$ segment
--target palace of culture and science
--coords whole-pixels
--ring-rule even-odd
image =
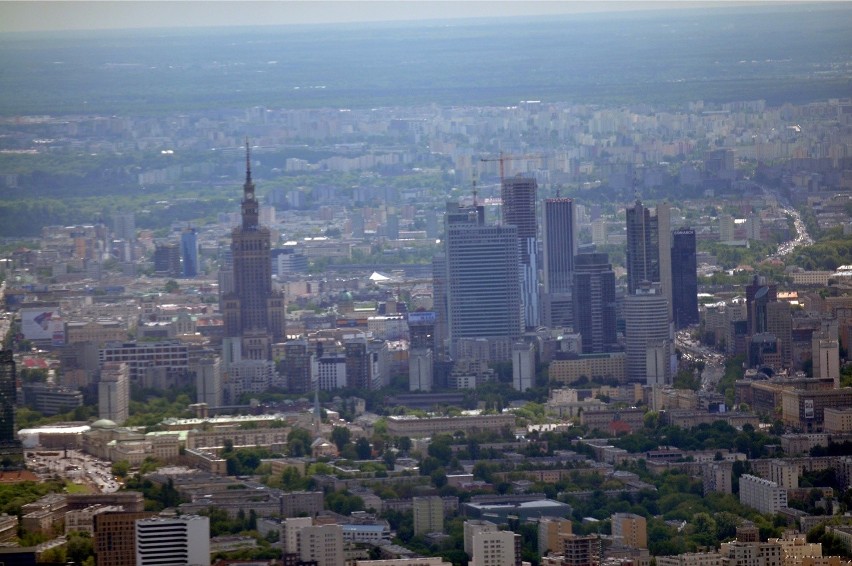
[[[259,224],[259,205],[255,193],[255,187],[251,177],[250,150],[246,142],[246,177],[241,208],[242,222],[232,230],[233,291],[224,296],[222,302],[225,332],[226,338],[240,338],[242,359],[270,360],[272,344],[286,341],[285,326],[286,306],[283,294],[273,288],[270,257],[271,239],[270,229]]]

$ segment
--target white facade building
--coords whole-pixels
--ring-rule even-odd
[[[174,518],[156,518],[137,520],[136,525],[136,566],[160,566],[168,564],[191,566],[206,566],[210,564],[210,533],[208,517],[188,515]]]
[[[787,491],[775,482],[748,474],[743,474],[739,480],[739,499],[742,504],[755,509],[762,513],[772,514],[776,513],[779,509],[787,507]]]
[[[108,362],[103,364],[98,388],[98,402],[99,418],[110,420],[121,426],[129,418],[130,385],[129,368],[126,363],[116,362]]]

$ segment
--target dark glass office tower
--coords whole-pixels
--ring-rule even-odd
[[[527,328],[533,328],[539,325],[540,311],[538,281],[538,259],[536,206],[537,184],[536,179],[518,176],[503,179],[501,184],[502,218],[504,224],[514,226],[517,230],[524,315],[524,323]]]
[[[16,438],[17,429],[16,424],[16,368],[12,351],[3,349],[0,353],[0,469],[22,469],[24,464],[22,443]]]
[[[676,329],[699,323],[698,301],[697,296],[698,290],[696,248],[696,238],[694,229],[680,229],[672,231],[671,263],[673,306],[672,305],[673,317]]]
[[[582,335],[583,353],[601,353],[617,350],[616,326],[615,274],[606,253],[589,253],[576,255],[573,285],[574,329]]]
[[[633,206],[628,206],[626,210],[626,227],[627,231],[626,254],[626,264],[628,283],[628,295],[632,295],[640,286],[643,281],[652,282],[660,282],[659,227],[656,215],[651,215],[651,210],[643,206],[641,202],[637,200]]]
[[[543,221],[543,294],[542,299],[543,325],[551,327],[568,327],[573,325],[571,290],[573,280],[574,260],[576,253],[576,244],[573,200],[569,198],[549,198],[544,201],[542,217]]]

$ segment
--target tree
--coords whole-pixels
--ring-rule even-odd
[[[122,460],[115,462],[112,466],[112,474],[121,478],[125,478],[129,473],[130,465],[127,460]]]
[[[435,438],[428,448],[428,455],[440,461],[444,465],[448,465],[452,457],[451,437],[447,436],[440,436]]]
[[[307,430],[299,428],[294,428],[288,435],[287,441],[288,443],[288,453],[290,456],[299,457],[307,455],[310,452],[311,440],[310,434]]]
[[[406,436],[402,436],[397,439],[397,447],[401,452],[406,453],[410,451],[412,447],[412,442],[410,437]]]
[[[66,545],[66,559],[76,564],[81,565],[89,558],[94,555],[93,542],[88,532],[74,532],[69,535]]]
[[[173,279],[169,279],[164,285],[164,292],[171,294],[178,292],[180,288],[178,282]]]
[[[343,451],[344,446],[350,442],[351,437],[351,433],[347,427],[343,426],[334,426],[331,435],[331,440],[336,446],[339,452]]]
[[[356,451],[358,458],[364,460],[372,458],[372,448],[369,442],[365,437],[361,437],[356,441],[355,446]]]
[[[382,459],[388,471],[392,471],[394,470],[396,458],[396,454],[390,449],[386,449],[382,455]]]

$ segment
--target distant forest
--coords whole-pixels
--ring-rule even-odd
[[[242,108],[255,105],[290,108],[404,106],[423,104],[466,105],[512,104],[528,99],[604,104],[681,104],[692,100],[721,101],[765,99],[771,104],[796,103],[850,95],[849,62],[852,46],[852,6],[845,3],[810,4],[737,6],[582,15],[543,19],[506,19],[335,26],[316,26],[0,35],[0,115],[108,113],[138,115],[209,109]]]

